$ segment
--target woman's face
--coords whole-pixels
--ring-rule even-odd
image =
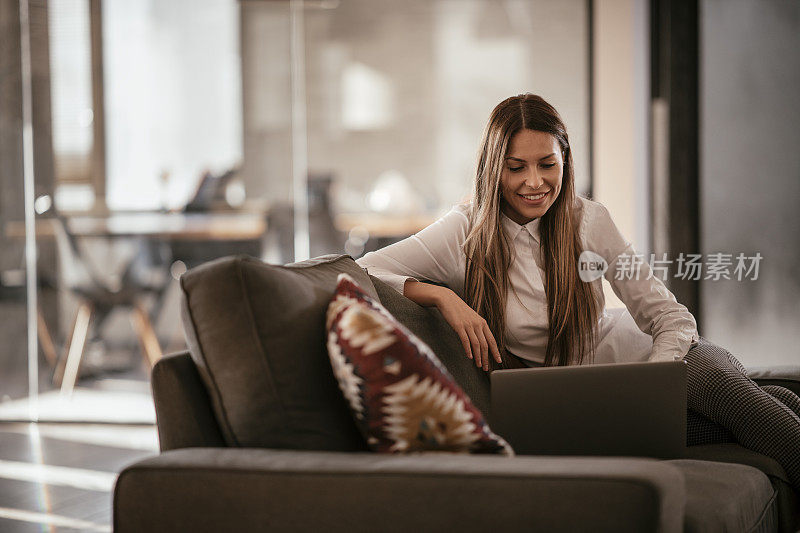
[[[545,214],[556,199],[561,189],[564,163],[560,146],[556,138],[550,134],[523,128],[511,137],[505,158],[501,178],[502,199],[501,204],[501,211],[518,224],[523,225]]]

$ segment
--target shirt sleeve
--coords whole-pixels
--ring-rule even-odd
[[[680,359],[699,341],[696,320],[684,305],[680,304],[658,276],[654,273],[645,258],[637,254],[633,245],[623,237],[604,205],[591,201],[591,208],[585,214],[587,241],[587,248],[601,255],[609,265],[603,276],[610,282],[613,291],[625,305],[641,331],[652,336],[653,346],[649,361],[667,361]]]
[[[462,206],[454,206],[451,210],[433,223],[410,237],[376,251],[370,252],[356,260],[357,264],[382,281],[386,283],[403,295],[405,280],[430,281],[447,286],[457,293],[462,289],[463,282],[464,256],[461,246],[465,240],[468,220]]]

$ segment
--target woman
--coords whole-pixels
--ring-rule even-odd
[[[405,240],[365,256],[356,262],[419,305],[436,306],[460,337],[466,355],[480,368],[583,364],[596,362],[686,359],[689,414],[687,432],[689,445],[735,440],[746,447],[772,457],[782,464],[795,490],[800,490],[800,398],[786,388],[773,386],[761,388],[747,377],[743,367],[728,351],[699,336],[694,317],[675,298],[645,262],[634,262],[636,251],[620,233],[603,205],[575,195],[572,155],[565,127],[557,111],[540,97],[528,93],[506,99],[493,110],[482,139],[472,201],[457,206],[433,224]],[[579,262],[588,258],[603,274],[628,310],[622,314],[605,311],[601,279],[581,275]]]

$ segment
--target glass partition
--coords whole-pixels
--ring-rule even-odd
[[[165,354],[186,348],[180,323],[178,278],[187,269],[220,256],[243,252],[260,257],[267,224],[262,203],[248,201],[240,173],[242,155],[239,3],[234,0],[182,1],[53,0],[46,3],[20,2],[20,34],[13,37],[19,62],[21,103],[5,96],[2,104],[18,115],[20,153],[3,144],[2,207],[3,238],[1,302],[3,351],[1,420],[18,420],[153,423],[155,419],[149,384],[150,367]]]
[[[575,151],[578,193],[589,190],[589,101],[587,12],[585,2],[470,0],[398,1],[346,0],[313,2],[242,2],[244,123],[244,164],[247,180],[257,181],[278,209],[289,209],[296,200],[290,179],[293,161],[287,154],[290,145],[305,151],[300,161],[307,166],[309,255],[343,251],[356,256],[421,229],[470,193],[478,144],[491,109],[505,97],[525,92],[541,93],[563,113]],[[286,247],[273,257],[279,260],[304,257],[291,249],[292,239],[282,239]],[[304,148],[292,142],[291,130],[304,128]],[[291,112],[301,105],[302,122]],[[303,85],[300,91],[292,91],[291,80]],[[303,21],[293,35],[292,21]],[[291,51],[302,50],[301,62]]]
[[[541,93],[563,113],[575,151],[579,193],[590,189],[587,3],[505,0],[306,0],[255,1],[53,0],[33,10],[14,38],[21,63],[19,86],[25,102],[2,99],[23,126],[3,145],[0,331],[8,353],[3,359],[0,420],[22,419],[153,423],[154,416],[148,381],[150,368],[164,354],[184,349],[178,278],[187,270],[217,257],[242,253],[280,264],[328,253],[348,253],[354,257],[415,233],[470,194],[478,143],[491,109],[503,98],[523,92]]]

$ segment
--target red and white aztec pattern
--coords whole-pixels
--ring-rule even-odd
[[[481,414],[427,345],[396,320],[382,305],[370,298],[348,274],[339,274],[336,292],[328,308],[326,321],[328,350],[333,370],[342,391],[351,408],[359,428],[373,451],[392,453],[423,451],[436,451],[514,454],[508,443],[491,431]]]

